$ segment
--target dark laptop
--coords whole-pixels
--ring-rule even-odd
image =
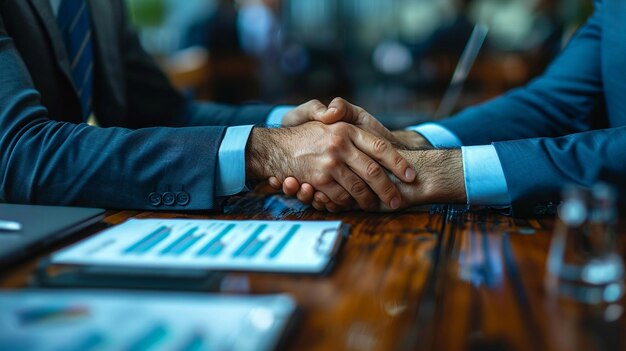
[[[64,207],[4,204],[0,203],[0,223],[4,224],[0,230],[0,269],[6,268],[6,264],[28,257],[38,250],[55,243],[96,223],[103,219],[105,211],[101,209]]]

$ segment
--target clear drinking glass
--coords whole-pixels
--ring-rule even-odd
[[[614,189],[605,184],[598,184],[589,190],[574,186],[568,186],[564,191],[562,203],[558,210],[559,218],[552,240],[548,258],[546,284],[550,291],[588,304],[609,303],[619,300],[624,293],[624,262],[617,249],[616,231],[617,219],[616,197]]]

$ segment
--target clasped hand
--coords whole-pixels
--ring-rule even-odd
[[[413,183],[416,178],[416,172],[395,148],[393,144],[407,144],[407,135],[392,133],[365,110],[337,97],[328,107],[314,100],[300,106],[286,115],[281,129],[254,129],[248,153],[253,167],[262,172],[253,176],[267,179],[274,188],[283,190],[286,194],[296,196],[304,203],[312,204],[318,210],[326,209],[333,212],[354,207],[355,203],[363,210],[397,209],[406,204],[398,188],[403,183]],[[266,160],[264,165],[255,164],[255,160]],[[259,150],[259,143],[269,149]]]

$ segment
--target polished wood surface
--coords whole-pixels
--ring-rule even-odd
[[[228,273],[220,284],[222,293],[255,294],[287,292],[302,306],[302,314],[284,345],[289,350],[623,350],[626,329],[625,301],[603,306],[588,306],[548,294],[544,287],[545,265],[553,224],[550,220],[517,220],[482,211],[468,213],[459,208],[435,207],[392,214],[351,213],[336,215],[306,210],[293,200],[277,196],[252,195],[231,201],[226,207],[227,214],[108,211],[106,223],[117,224],[129,218],[185,218],[341,220],[351,225],[351,233],[340,253],[334,269],[325,277],[291,275]],[[0,283],[4,288],[19,288],[27,285],[36,263],[35,259],[10,269]],[[626,244],[622,235],[619,242]]]

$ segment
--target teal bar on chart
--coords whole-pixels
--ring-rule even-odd
[[[183,253],[191,246],[197,242],[203,235],[194,235],[198,228],[199,227],[193,227],[186,232],[182,235],[176,240],[161,251],[161,255],[166,255],[170,254],[175,255],[179,255]]]
[[[124,250],[124,253],[130,254],[137,253],[141,254],[145,253],[151,249],[163,240],[168,237],[171,231],[169,227],[165,226],[161,226],[154,231],[138,241]]]
[[[295,225],[293,225],[285,235],[269,254],[268,258],[272,259],[279,255],[285,247],[295,235],[301,227],[300,223]]]
[[[197,255],[200,256],[206,255],[215,256],[219,254],[223,250],[224,246],[221,242],[224,237],[233,229],[235,228],[236,224],[229,224],[214,238],[205,245],[202,249],[198,251]]]
[[[249,250],[254,249],[254,244],[259,240],[257,240],[260,235],[268,226],[267,224],[262,224],[257,227],[257,228],[246,240],[233,254],[233,257],[239,257],[241,256]]]

